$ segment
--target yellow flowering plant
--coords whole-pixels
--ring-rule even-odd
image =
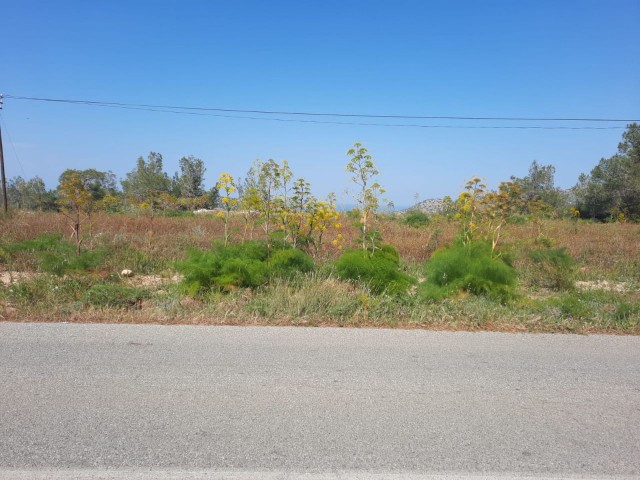
[[[229,226],[229,222],[232,210],[236,208],[238,204],[238,198],[231,196],[238,190],[233,177],[230,173],[224,172],[220,174],[216,187],[220,195],[220,201],[222,205],[222,210],[215,215],[222,220],[224,224],[224,246],[227,247],[230,237]]]
[[[460,220],[462,224],[462,240],[465,245],[469,245],[473,239],[478,228],[479,218],[481,211],[481,198],[485,195],[487,185],[478,176],[473,176],[465,185],[465,191],[460,194],[455,205],[456,209],[455,218]]]
[[[317,256],[319,250],[323,243],[325,235],[329,231],[335,231],[335,236],[331,243],[341,251],[344,242],[344,238],[340,232],[342,226],[340,222],[340,214],[337,210],[333,195],[330,195],[328,201],[321,201],[315,200],[309,204],[306,214],[306,222],[305,226],[310,243],[314,249],[314,256]]]
[[[522,193],[517,183],[512,181],[502,182],[496,191],[489,191],[481,178],[474,176],[465,184],[465,191],[460,194],[455,204],[456,210],[454,217],[462,223],[462,240],[464,245],[468,246],[475,240],[479,238],[490,242],[492,256],[501,238],[503,228],[508,218],[522,210],[524,206],[524,202],[522,198]]]

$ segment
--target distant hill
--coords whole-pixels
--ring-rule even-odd
[[[411,207],[398,211],[398,213],[402,213],[413,210],[421,211],[427,213],[441,213],[444,205],[443,199],[433,198],[431,199],[427,199],[420,202]],[[574,188],[560,189],[556,189],[566,205],[572,206],[576,204],[576,197]]]
[[[421,211],[427,213],[438,213],[442,211],[443,205],[443,199],[427,199],[418,203],[411,207],[401,211],[400,213],[408,211],[415,210]]]

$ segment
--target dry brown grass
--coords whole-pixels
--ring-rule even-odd
[[[82,293],[93,280],[87,279],[72,292],[67,293],[69,300],[60,301],[55,279],[44,279],[20,293],[8,293],[9,286],[0,286],[5,289],[0,306],[0,321],[43,321],[234,325],[281,325],[389,328],[424,328],[440,330],[475,330],[545,332],[612,333],[640,334],[638,319],[640,308],[640,224],[605,224],[554,220],[543,222],[542,233],[556,246],[564,246],[578,261],[580,280],[624,282],[626,290],[603,297],[579,296],[565,300],[569,308],[573,303],[594,302],[594,317],[589,319],[578,319],[560,311],[562,304],[548,303],[549,298],[563,296],[555,292],[527,291],[526,274],[521,277],[524,300],[516,307],[507,307],[471,297],[454,298],[441,304],[419,304],[409,298],[399,301],[381,299],[360,288],[337,280],[331,276],[306,279],[298,287],[283,283],[256,291],[235,291],[228,295],[197,299],[182,297],[170,280],[173,271],[152,271],[148,274],[162,274],[162,280],[150,285],[141,285],[142,275],[130,280],[121,280],[122,284],[147,288],[151,296],[133,308],[94,308],[82,302]],[[88,236],[84,246],[90,248],[101,245],[130,246],[151,258],[160,258],[168,262],[182,258],[188,247],[206,248],[223,236],[223,223],[212,216],[174,217],[154,217],[117,214],[96,214],[83,230]],[[409,227],[396,218],[382,218],[376,226],[380,231],[384,242],[394,245],[403,259],[413,265],[426,261],[437,248],[449,244],[459,231],[457,222],[440,219],[423,228]],[[71,230],[65,218],[58,214],[17,212],[8,217],[0,217],[0,242],[5,243],[32,239],[43,233],[61,233],[68,236]],[[517,254],[517,266],[526,273],[526,251],[541,246],[535,243],[539,228],[531,224],[504,226],[503,245]],[[319,254],[319,262],[335,259],[340,253],[328,239]],[[342,220],[347,246],[355,244],[358,232],[347,217]],[[241,218],[234,217],[232,227],[236,241],[243,237],[244,224]],[[630,312],[628,320],[615,320],[613,314],[624,307]],[[101,272],[100,282],[119,272],[114,261],[110,266],[114,272]],[[253,238],[261,238],[262,233],[258,226],[253,233]],[[29,300],[29,295],[40,295],[38,302]]]
[[[487,331],[511,333],[562,333],[587,334],[640,335],[640,325],[624,326],[601,322],[578,322],[570,318],[562,320],[548,321],[539,315],[508,313],[494,309],[484,312],[475,312],[473,306],[455,311],[438,311],[436,307],[426,309],[421,319],[413,319],[409,316],[400,316],[392,320],[363,314],[344,319],[328,316],[314,315],[296,316],[285,313],[272,317],[246,311],[247,299],[233,300],[211,304],[183,302],[178,313],[144,305],[138,309],[123,310],[119,309],[86,309],[74,312],[55,310],[51,312],[25,312],[8,306],[0,306],[0,321],[11,322],[32,322],[53,323],[57,322],[78,323],[135,324],[234,326],[284,326],[399,329],[424,329],[442,331]]]
[[[89,249],[100,241],[115,242],[124,242],[147,253],[171,259],[180,258],[187,247],[207,248],[213,240],[221,239],[223,234],[223,223],[210,215],[187,217],[138,216],[121,214],[96,214],[83,228],[85,233],[90,234],[85,246]],[[542,232],[545,237],[552,239],[554,246],[566,246],[570,254],[580,261],[585,269],[596,272],[628,269],[630,263],[640,261],[640,225],[636,224],[572,222],[557,220],[548,220],[543,223]],[[397,220],[381,219],[376,226],[380,231],[384,242],[394,245],[402,258],[409,261],[422,262],[428,259],[435,249],[451,242],[459,230],[457,222],[441,219],[424,228],[410,227]],[[6,243],[30,239],[44,233],[60,233],[69,236],[72,231],[65,217],[59,214],[46,213],[17,212],[10,216],[0,218],[0,239]],[[530,246],[538,234],[537,226],[530,224],[504,226],[503,244],[513,244],[525,247]],[[342,222],[347,246],[355,244],[358,231],[345,217]],[[334,259],[341,253],[331,245],[329,237],[320,252],[320,259]],[[243,220],[239,216],[232,219],[233,239],[242,239],[245,228]],[[263,238],[263,233],[259,227],[253,231],[253,238]]]

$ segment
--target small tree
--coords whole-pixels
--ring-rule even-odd
[[[136,168],[132,171],[126,174],[126,179],[121,181],[125,196],[130,200],[139,205],[146,204],[153,208],[154,203],[156,203],[159,195],[163,193],[171,193],[171,180],[167,174],[163,171],[163,158],[161,154],[154,152],[150,152],[146,161],[143,157],[138,157]]]
[[[237,189],[236,185],[233,178],[230,174],[225,172],[220,175],[216,187],[220,193],[220,201],[224,210],[218,213],[218,217],[222,219],[224,223],[224,246],[226,247],[230,238],[229,227],[229,223],[231,211],[235,209],[238,204],[238,199],[230,197]]]
[[[290,222],[292,221],[291,194],[292,187],[291,185],[291,181],[293,177],[293,173],[289,166],[287,161],[283,160],[282,165],[278,169],[278,176],[280,183],[279,195],[274,200],[274,204],[275,210],[279,216],[281,224],[280,228],[284,234],[286,240],[292,241],[291,240]]]
[[[238,185],[239,205],[242,217],[245,223],[243,237],[243,241],[253,239],[253,234],[260,217],[260,212],[259,210],[261,202],[257,184],[257,178],[258,174],[255,162],[248,172],[242,185]]]
[[[374,238],[371,234],[370,230],[372,218],[378,210],[380,201],[379,197],[384,193],[384,189],[380,185],[374,178],[379,174],[371,155],[369,155],[367,149],[359,143],[355,143],[353,147],[347,151],[347,155],[351,157],[346,167],[346,171],[353,174],[350,180],[357,186],[357,193],[353,196],[356,202],[360,213],[360,218],[359,227],[361,236],[362,248],[366,250],[369,239],[373,243]]]
[[[268,161],[263,163],[258,160],[255,165],[258,169],[257,181],[258,207],[263,220],[263,228],[266,236],[267,246],[269,254],[271,250],[271,235],[273,227],[273,219],[275,212],[275,201],[278,195],[278,191],[282,185],[281,172],[280,164],[270,158]]]
[[[317,257],[319,250],[323,243],[326,232],[331,229],[336,233],[331,243],[341,251],[344,239],[340,231],[342,226],[340,222],[340,215],[336,207],[334,194],[330,194],[326,201],[319,201],[314,198],[309,204],[307,208],[307,222],[306,226],[308,230],[307,236],[309,244],[313,246],[313,256]]]
[[[511,177],[511,181],[519,188],[520,195],[525,202],[520,206],[526,211],[529,203],[534,202],[543,202],[557,210],[561,210],[565,207],[567,199],[565,194],[559,189],[554,186],[555,167],[552,165],[543,165],[534,160],[529,168],[529,174],[522,178]]]
[[[485,222],[486,234],[491,243],[491,253],[494,255],[502,233],[502,228],[506,223],[509,217],[520,211],[523,205],[522,194],[518,184],[512,181],[501,182],[497,191],[488,192],[482,199],[483,210]]]
[[[315,202],[315,198],[311,193],[311,188],[309,183],[301,177],[294,182],[289,212],[290,219],[289,226],[289,237],[293,246],[296,247],[300,244],[305,245],[309,244],[310,240],[305,229],[307,212],[311,204]]]
[[[176,174],[175,180],[176,188],[180,197],[187,198],[194,198],[203,196],[205,193],[203,185],[206,168],[202,159],[192,156],[182,157],[179,161],[180,171],[180,175]]]
[[[78,172],[72,171],[61,177],[58,189],[59,193],[58,203],[62,212],[71,222],[73,231],[72,235],[76,243],[76,254],[80,254],[82,240],[80,236],[82,222],[90,217],[95,201],[91,193]]]
[[[455,218],[460,219],[462,223],[462,241],[464,245],[469,246],[474,237],[480,225],[482,209],[482,199],[485,195],[487,186],[480,177],[474,176],[465,184],[465,191],[460,194],[456,202],[456,211]]]

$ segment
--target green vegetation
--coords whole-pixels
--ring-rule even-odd
[[[554,186],[555,167],[552,165],[542,165],[534,160],[530,166],[528,175],[522,178],[511,177],[511,179],[520,191],[525,206],[522,210],[530,214],[535,212],[537,206],[543,205],[551,207],[554,210],[559,212],[566,208],[567,204],[566,194]]]
[[[560,248],[550,248],[530,251],[529,256],[533,263],[533,273],[534,283],[539,286],[556,290],[569,290],[575,287],[576,263],[564,246]]]
[[[204,275],[204,289],[197,285],[189,293],[186,278],[173,280],[172,255],[193,260],[181,247],[169,254],[169,247],[175,245],[174,231],[190,230],[189,238],[195,240],[203,235],[195,228],[199,217],[166,219],[157,226],[165,228],[151,247],[134,244],[139,233],[133,232],[126,240],[120,235],[94,243],[94,249],[106,249],[103,261],[95,269],[67,271],[62,277],[45,273],[39,266],[38,250],[51,250],[60,237],[36,238],[23,244],[30,248],[11,251],[14,242],[4,243],[1,258],[4,268],[14,270],[6,284],[0,284],[0,312],[5,319],[40,320],[233,324],[323,325],[535,331],[640,333],[640,300],[637,295],[637,271],[624,257],[632,257],[638,246],[631,240],[640,235],[640,229],[618,224],[585,224],[576,236],[569,221],[554,221],[543,225],[559,238],[572,239],[578,277],[594,287],[577,286],[572,290],[558,291],[538,284],[539,268],[529,254],[530,249],[546,251],[530,239],[531,224],[511,226],[505,243],[498,252],[504,257],[508,250],[521,282],[506,289],[513,294],[505,304],[502,300],[500,283],[496,296],[486,278],[495,281],[494,270],[480,267],[481,280],[464,284],[451,295],[437,298],[424,292],[434,287],[429,277],[414,290],[412,281],[393,291],[384,288],[384,282],[375,290],[362,274],[356,280],[342,280],[333,259],[319,262],[315,270],[306,272],[311,258],[275,242],[270,263],[267,259],[265,242],[230,243],[225,257],[222,244],[210,249],[198,248],[205,259],[215,258],[240,259],[241,266],[254,258],[259,281],[251,280],[250,268],[235,270],[234,282]],[[384,256],[384,275],[419,276],[423,258],[440,258],[430,253],[421,259],[410,257],[412,233],[420,239],[424,234],[399,222],[383,220],[381,226],[386,236],[398,246],[404,260],[402,269],[392,250],[378,249],[377,260]],[[447,245],[459,230],[459,223],[442,223],[442,242]],[[105,216],[115,232],[132,219],[129,215]],[[43,213],[39,218],[31,216],[19,217],[21,223],[32,229],[52,215]],[[370,272],[371,262],[355,247],[356,263],[365,263],[364,272]],[[121,278],[118,274],[124,266],[135,270],[134,278]],[[201,223],[216,228],[222,237],[222,224],[210,218]],[[74,244],[66,243],[67,258],[75,258]],[[358,230],[346,231],[348,237],[357,242]],[[624,245],[611,245],[611,237],[624,239]],[[194,262],[199,269],[206,270],[207,262]],[[435,262],[427,261],[424,270],[428,273]],[[241,281],[258,286],[240,287]],[[489,248],[486,242],[481,248],[485,255]],[[228,263],[220,275],[232,270]],[[234,218],[239,226],[243,219]]]
[[[356,142],[353,147],[346,152],[350,159],[345,170],[352,175],[350,180],[355,185],[356,189],[354,196],[360,216],[359,221],[357,225],[360,231],[360,240],[363,251],[374,246],[377,239],[371,225],[373,219],[379,208],[380,201],[380,197],[385,191],[375,179],[379,173],[372,157],[366,148],[361,144]]]
[[[120,182],[120,191],[113,173],[94,169],[80,170],[67,169],[60,177],[58,187],[49,191],[41,178],[24,179],[18,176],[8,180],[7,191],[11,208],[35,211],[59,211],[70,206],[68,185],[80,182],[90,198],[85,201],[93,211],[117,212],[128,211],[150,211],[155,214],[172,214],[177,211],[190,211],[201,208],[216,208],[220,202],[220,192],[215,184],[208,191],[204,184],[206,168],[203,160],[192,156],[182,157],[179,161],[180,170],[171,176],[163,170],[164,159],[161,153],[151,151],[146,158],[139,157],[134,168]],[[554,185],[555,167],[533,161],[524,177],[511,176],[509,188],[513,207],[512,218],[523,215],[538,217],[576,217],[609,221],[640,221],[640,141],[640,124],[630,123],[623,135],[616,154],[599,162],[588,175],[581,175],[572,189],[563,191]],[[247,216],[247,222],[253,229],[258,223],[269,232],[281,221],[285,224],[285,236],[290,237],[294,231],[288,229],[289,215],[293,209],[296,184],[302,180],[303,197],[312,196],[304,178],[295,180],[286,161],[278,162],[271,159],[265,162],[258,161],[245,177],[244,185],[238,182],[238,205]],[[376,180],[378,172],[373,158],[362,144],[357,143],[347,152],[349,159],[346,169],[355,188],[353,195],[360,213],[357,219],[363,248],[367,248],[367,236],[375,221],[384,190]],[[407,218],[408,224],[416,226],[423,225],[426,219],[417,213],[408,213]],[[446,197],[442,210],[446,216],[456,213],[451,199]],[[261,209],[266,213],[260,222],[250,213]]]
[[[184,275],[183,287],[184,291],[192,295],[197,295],[212,290],[228,291],[237,288],[255,288],[265,284],[274,277],[286,277],[301,273],[312,271],[314,267],[312,259],[305,253],[282,244],[274,244],[270,254],[268,244],[263,241],[250,241],[245,243],[227,245],[216,243],[211,249],[205,250],[193,249],[189,251],[186,259],[177,264],[177,270]]]
[[[403,220],[405,224],[411,226],[415,228],[421,228],[427,226],[430,222],[430,217],[427,213],[417,210],[410,210],[404,215]]]
[[[375,294],[385,293],[395,295],[406,293],[409,287],[417,282],[412,277],[401,271],[398,253],[391,245],[383,245],[373,250],[349,250],[342,254],[336,263],[336,270],[339,277],[345,280],[355,281],[368,288]]]
[[[422,284],[421,293],[427,300],[439,300],[463,291],[478,295],[483,295],[504,303],[515,297],[516,274],[515,269],[498,256],[494,256],[490,243],[482,241],[475,241],[465,244],[460,239],[451,246],[443,248],[435,252],[425,266],[426,281]]]
[[[31,258],[35,263],[34,268],[39,271],[61,276],[67,273],[88,272],[95,269],[104,261],[106,254],[105,249],[99,249],[83,252],[78,255],[74,245],[63,240],[61,234],[45,234],[32,239],[5,245],[1,248],[9,255],[11,260],[15,261],[16,257],[23,253],[31,254]]]
[[[82,296],[82,300],[88,304],[95,307],[110,308],[139,308],[142,300],[149,297],[149,292],[140,288],[136,288],[110,283],[100,283],[91,286]]]
[[[575,188],[577,200],[577,208],[583,217],[588,218],[619,220],[630,219],[636,221],[640,220],[640,124],[634,123],[628,126],[621,142],[618,146],[618,153],[607,159],[601,159],[597,166],[592,169],[589,175],[581,175],[578,184]]]
[[[449,199],[439,213],[407,212],[403,217],[378,213],[382,189],[375,179],[379,172],[366,148],[358,143],[350,150],[348,167],[358,207],[345,215],[336,210],[334,195],[318,201],[306,179],[295,177],[287,161],[256,161],[242,182],[223,172],[210,193],[204,188],[204,161],[184,156],[173,179],[162,170],[162,155],[153,152],[128,174],[120,193],[112,173],[93,170],[65,170],[54,193],[44,191],[42,181],[13,181],[10,193],[25,208],[44,211],[39,213],[12,212],[3,218],[0,234],[0,315],[5,319],[46,319],[153,322],[230,323],[410,327],[528,331],[617,332],[640,334],[640,226],[628,223],[637,217],[626,192],[636,192],[637,126],[630,125],[615,157],[604,161],[575,194],[586,210],[570,209],[569,195],[553,187],[554,167],[533,163],[526,177],[510,179],[491,191],[480,177],[473,177],[455,202]],[[191,213],[197,206],[212,206],[213,198],[222,205],[212,216]],[[609,223],[586,221],[581,216],[601,217],[607,208]],[[614,172],[624,173],[623,181],[613,182]],[[67,239],[59,232],[72,233]]]

